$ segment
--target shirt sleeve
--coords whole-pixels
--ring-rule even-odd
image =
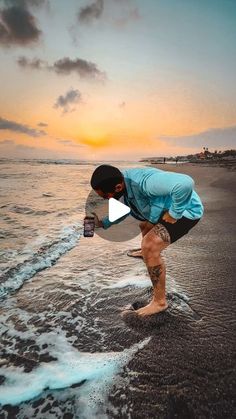
[[[124,216],[113,222],[109,221],[109,217],[107,216],[103,217],[101,221],[102,221],[103,227],[104,229],[108,229],[110,227],[114,224],[118,224],[119,223],[129,216],[131,214],[129,213]]]
[[[150,175],[143,183],[142,189],[144,194],[148,195],[151,199],[160,196],[164,196],[171,195],[171,205],[168,211],[171,216],[176,219],[180,219],[184,212],[190,201],[194,186],[194,180],[190,176],[183,174],[168,172],[158,172]]]

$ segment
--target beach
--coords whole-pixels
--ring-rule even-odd
[[[82,225],[85,201],[90,190],[89,179],[97,164],[47,164],[40,162],[15,162],[7,161],[0,164],[1,188],[1,265],[0,294],[1,298],[0,327],[2,353],[0,369],[0,388],[1,418],[122,418],[156,418],[165,419],[180,418],[233,418],[235,378],[234,362],[235,334],[235,289],[236,249],[235,236],[236,186],[235,173],[226,168],[202,166],[188,163],[179,165],[157,165],[159,169],[189,174],[195,181],[195,189],[202,199],[205,209],[204,217],[190,232],[163,252],[167,269],[167,292],[169,307],[167,312],[145,319],[138,319],[133,315],[124,320],[120,315],[122,308],[133,303],[136,308],[149,300],[151,293],[150,282],[143,261],[126,257],[126,250],[140,246],[141,235],[125,242],[111,242],[96,235],[92,238],[82,238]],[[119,162],[118,167],[144,167],[139,163]],[[123,228],[137,228],[137,222],[129,219]]]

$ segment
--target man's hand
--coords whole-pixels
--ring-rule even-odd
[[[92,212],[93,216],[94,214],[95,222],[95,226],[98,228],[103,227],[102,221],[100,220],[95,212]]]
[[[172,224],[176,223],[177,221],[175,218],[171,217],[169,213],[167,212],[169,211],[165,212],[162,218],[164,221]]]

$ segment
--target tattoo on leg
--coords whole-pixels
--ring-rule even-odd
[[[154,287],[158,284],[160,276],[162,272],[162,265],[158,265],[151,267],[149,265],[148,270],[149,274]]]
[[[163,242],[171,244],[170,243],[171,241],[169,233],[167,229],[162,224],[158,223],[158,224],[154,226],[152,230],[156,235],[160,236],[160,237],[163,241]]]

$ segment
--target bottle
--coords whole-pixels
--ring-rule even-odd
[[[92,237],[94,236],[95,222],[95,217],[93,216],[86,216],[84,219],[84,237]]]

